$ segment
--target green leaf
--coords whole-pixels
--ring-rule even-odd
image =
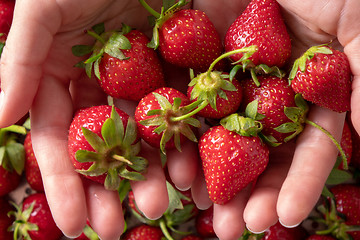
[[[168,208],[166,211],[166,212],[171,214],[172,213],[177,209],[183,209],[183,205],[181,201],[181,199],[179,195],[177,190],[167,181],[166,180],[166,184],[169,198],[169,203]]]
[[[93,49],[93,46],[89,45],[76,45],[71,48],[72,52],[73,55],[79,57],[87,55],[92,53]]]
[[[6,165],[5,160],[6,151],[5,146],[0,146],[0,167],[1,165],[4,169],[9,170]]]
[[[23,144],[15,142],[11,142],[6,145],[6,153],[13,168],[19,175],[21,175],[24,169],[25,163],[25,152]]]
[[[105,45],[104,48],[104,52],[115,58],[120,59],[118,60],[123,60],[130,59],[124,55],[124,53],[119,49],[131,49],[131,44],[129,40],[121,33],[116,32],[111,35],[108,41]]]
[[[117,139],[115,124],[113,119],[109,118],[108,117],[104,123],[101,129],[101,134],[104,140],[104,141],[109,148],[111,148],[117,145],[118,144]]]
[[[119,175],[124,178],[127,179],[135,181],[142,181],[147,179],[141,174],[137,172],[132,172],[128,171],[125,167],[123,170],[119,172]]]
[[[124,127],[123,122],[118,113],[115,109],[114,105],[112,108],[111,117],[111,119],[113,119],[115,126],[115,145],[122,145],[125,132],[124,134]]]
[[[144,159],[146,158],[135,156],[137,157],[132,157],[130,160],[131,163],[132,161],[132,165],[129,165],[129,167],[138,172],[143,172],[147,169],[148,165],[148,163],[147,159]]]
[[[118,190],[119,197],[121,202],[123,202],[126,198],[127,197],[129,192],[131,191],[131,187],[130,183],[128,179],[124,179],[122,180],[121,180]]]
[[[347,181],[352,179],[352,175],[348,172],[343,170],[338,169],[334,168],[336,169],[333,169],[328,177],[326,184],[333,185],[335,185],[347,182]]]
[[[75,157],[77,161],[82,163],[87,162],[94,162],[101,161],[102,157],[102,155],[95,152],[84,150],[79,150],[75,153]]]
[[[82,127],[82,131],[85,138],[88,142],[93,148],[96,152],[101,153],[106,149],[106,145],[104,141],[95,133],[88,129],[84,127]]]
[[[105,27],[104,23],[99,23],[95,25],[91,28],[97,35],[100,35],[105,32]]]
[[[168,109],[172,109],[172,105],[171,104],[166,97],[163,96],[157,93],[153,93],[153,94],[158,102],[162,110]]]
[[[118,190],[121,181],[116,170],[117,169],[110,169],[107,171],[107,175],[105,179],[104,185],[107,190]]]

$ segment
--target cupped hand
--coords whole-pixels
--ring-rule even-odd
[[[293,227],[301,223],[309,214],[315,205],[321,193],[325,182],[335,162],[338,152],[335,146],[326,135],[313,127],[307,126],[295,143],[289,143],[271,150],[270,161],[266,170],[259,178],[254,186],[250,186],[242,191],[226,205],[214,205],[214,228],[217,235],[221,240],[232,240],[240,237],[245,227],[254,232],[262,232],[279,220],[284,226]],[[310,0],[278,0],[292,41],[292,58],[289,64],[312,46],[331,42],[332,46],[344,51],[348,56],[354,77],[351,109],[353,123],[358,132],[360,132],[360,123],[359,119],[360,107],[356,105],[360,97],[359,89],[360,71],[360,23],[356,20],[357,12],[360,8],[360,4],[357,0],[349,1],[318,1],[314,2]],[[228,27],[245,8],[250,1],[230,1],[214,2],[196,0],[193,7],[205,11],[213,22],[223,37]],[[345,118],[345,113],[340,114],[313,105],[307,117],[327,129],[339,142]],[[211,204],[206,197],[205,184],[204,179],[197,179],[194,183],[194,198],[198,205],[205,208]]]

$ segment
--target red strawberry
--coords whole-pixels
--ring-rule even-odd
[[[211,205],[211,207],[205,210],[200,211],[196,218],[195,225],[195,227],[199,235],[207,238],[216,237],[216,235],[213,228],[213,208]]]
[[[278,222],[276,224],[272,226],[267,230],[265,231],[264,236],[260,239],[267,240],[302,240],[306,238],[307,234],[305,230],[301,225],[297,227],[293,228],[287,228],[283,226]]]
[[[336,240],[335,238],[329,235],[320,235],[314,234],[312,235],[311,235],[307,238],[305,239],[308,240]]]
[[[25,198],[21,206],[16,206],[17,211],[11,212],[11,215],[14,215],[16,219],[13,224],[10,230],[14,231],[14,239],[18,239],[18,237],[26,239],[47,240],[56,240],[60,239],[63,235],[59,228],[56,225],[51,214],[47,201],[46,197],[44,193],[35,193]]]
[[[140,150],[140,144],[135,121],[127,114],[118,108],[107,105],[100,105],[82,109],[75,115],[69,130],[68,147],[70,156],[77,171],[88,178],[101,183],[108,189],[116,190],[119,186],[121,179],[143,180],[145,178],[140,174],[147,168],[147,163],[146,159],[137,156]]]
[[[142,225],[139,225],[127,230],[125,233],[122,238],[124,240],[162,240],[162,239],[164,236],[160,228],[144,224],[140,224]]]
[[[0,129],[0,147],[1,151],[0,158],[0,196],[3,196],[16,189],[20,183],[22,174],[24,169],[25,155],[24,147],[21,141],[21,136],[26,134],[26,130],[23,126],[13,125],[6,128]]]
[[[115,98],[120,98],[130,100],[139,100],[148,93],[156,89],[165,85],[162,66],[156,52],[151,48],[147,47],[149,40],[145,34],[137,30],[133,30],[127,26],[123,27],[122,31],[118,31],[104,32],[103,28],[96,26],[92,31],[88,31],[88,33],[95,36],[98,40],[93,47],[89,46],[85,47],[80,45],[73,48],[73,53],[78,56],[86,54],[93,50],[93,54],[89,59],[85,61],[85,68],[90,77],[93,69],[100,85],[107,94]]]
[[[0,35],[0,40],[1,42],[5,42],[8,33],[12,24],[13,15],[15,4],[15,0],[1,0],[0,3],[0,34],[4,34],[1,36]]]
[[[289,85],[287,80],[273,76],[259,76],[258,79],[261,87],[257,87],[255,83],[250,79],[241,82],[243,90],[243,94],[242,111],[252,102],[256,100],[258,104],[257,111],[258,113],[263,115],[265,117],[258,121],[262,123],[263,127],[262,133],[267,136],[271,136],[275,138],[277,142],[281,143],[288,137],[289,137],[291,133],[285,133],[277,131],[276,128],[285,123],[291,122],[289,118],[285,115],[284,109],[287,107],[295,107],[295,93]]]
[[[76,240],[100,240],[100,239],[97,233],[91,228],[90,223],[88,220],[87,223],[83,230],[82,234],[78,237],[74,239]]]
[[[24,142],[25,156],[25,176],[27,181],[32,189],[33,189],[40,192],[44,191],[44,188],[40,170],[33,150],[31,138],[31,132],[28,132],[28,133],[25,138]]]
[[[247,119],[234,113],[220,122],[225,126],[216,126],[212,127],[203,134],[199,142],[199,150],[208,191],[211,200],[217,204],[225,204],[230,200],[240,191],[259,176],[265,169],[269,160],[269,150],[256,134],[258,130],[256,128],[257,124]],[[239,126],[251,126],[248,132]]]
[[[290,56],[291,52],[291,41],[285,25],[281,15],[279,4],[274,0],[252,0],[244,11],[230,26],[226,33],[224,42],[226,52],[241,48],[248,47],[252,45],[257,46],[258,51],[248,58],[247,62],[242,62],[243,65],[253,67],[262,64],[264,64],[270,67],[274,66],[281,67],[284,65]],[[231,56],[230,58],[235,62],[241,61],[244,54],[240,53]]]
[[[333,233],[337,238],[346,239],[347,234],[351,236],[355,240],[360,239],[360,187],[356,185],[352,184],[338,184],[330,189],[334,197],[336,211],[341,214],[339,215],[344,217],[344,224],[350,228],[345,227],[340,227],[333,232]],[[356,230],[351,229],[352,226],[357,226]]]
[[[195,106],[191,105],[189,100],[186,95],[173,88],[165,87],[156,90],[142,98],[137,107],[135,113],[135,119],[137,123],[140,135],[142,139],[152,146],[159,148],[164,152],[168,149],[176,147],[180,151],[181,147],[181,143],[187,139],[189,139],[196,142],[197,140],[192,128],[195,127],[199,127],[199,121],[193,117],[186,117],[186,114],[190,112]]]
[[[203,70],[207,69],[213,60],[222,54],[223,48],[221,39],[215,27],[208,17],[203,11],[192,9],[181,9],[182,6],[186,5],[189,1],[179,1],[174,5],[162,10],[161,14],[157,13],[148,6],[144,0],[140,0],[140,3],[153,14],[156,19],[153,38],[150,46],[156,49],[159,47],[159,50],[163,58],[168,62],[181,67]]]
[[[8,216],[9,211],[13,211],[13,207],[9,204],[8,199],[4,197],[0,197],[0,239],[3,240],[9,240],[13,239],[12,234],[8,229],[11,226],[14,219],[12,216]]]
[[[291,85],[295,92],[302,94],[303,98],[322,107],[328,108],[337,112],[344,112],[350,110],[350,100],[352,79],[352,75],[347,57],[344,53],[324,45],[310,47],[303,55],[294,62],[293,68],[290,74]]]

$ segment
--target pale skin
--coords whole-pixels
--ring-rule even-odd
[[[71,46],[82,43],[91,43],[92,39],[82,32],[97,23],[104,22],[107,28],[119,28],[122,22],[150,33],[146,18],[147,12],[134,0],[113,1],[109,0],[35,0],[17,0],[13,23],[1,61],[1,88],[4,94],[1,100],[0,119],[0,128],[14,123],[30,110],[33,145],[42,173],[47,197],[56,223],[67,236],[73,237],[80,234],[87,218],[103,240],[118,239],[123,230],[124,220],[120,202],[115,192],[107,191],[101,186],[88,181],[83,181],[73,169],[67,153],[67,132],[74,110],[81,106],[104,103],[106,99],[97,86],[95,81],[88,79],[72,66],[80,59],[73,56],[70,50]],[[280,219],[283,224],[290,227],[298,224],[306,218],[318,199],[325,181],[337,157],[337,150],[329,139],[322,133],[312,127],[307,127],[295,144],[287,145],[279,148],[271,153],[271,162],[251,193],[249,188],[242,191],[227,205],[214,205],[214,228],[220,240],[234,240],[240,237],[245,226],[255,232],[263,231]],[[360,131],[360,106],[354,104],[360,101],[360,24],[358,20],[360,5],[358,0],[337,1],[333,0],[279,0],[292,38],[294,58],[310,46],[331,41],[348,55],[353,74],[352,117],[355,128]],[[165,185],[165,176],[158,158],[151,154],[154,150],[145,145],[143,153],[151,164],[146,175],[148,181],[131,183],[139,207],[148,218],[157,219],[165,211],[168,201]],[[183,156],[194,151],[193,144],[185,145],[182,155],[173,152],[169,153],[169,170],[171,178],[180,189],[192,188],[194,199],[198,207],[204,209],[211,205],[205,187],[203,177],[197,173],[199,167],[194,160]],[[239,1],[227,0],[222,1],[194,0],[193,7],[205,11],[213,22],[222,36],[230,24],[243,10],[249,1]],[[312,107],[309,118],[327,129],[339,140],[345,115],[336,113],[317,107]],[[161,1],[153,0],[147,2],[156,9],[160,6]],[[148,201],[149,196],[158,196],[156,200]],[[117,102],[120,107],[125,103]]]

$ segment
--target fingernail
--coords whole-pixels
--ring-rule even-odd
[[[279,217],[279,221],[281,225],[287,228],[294,228],[300,225],[301,223],[302,222],[292,225],[287,225],[282,222],[280,218]]]
[[[246,227],[250,232],[252,232],[254,234],[259,234],[263,233],[269,229],[266,229],[262,231],[254,231],[249,228],[247,224]]]

